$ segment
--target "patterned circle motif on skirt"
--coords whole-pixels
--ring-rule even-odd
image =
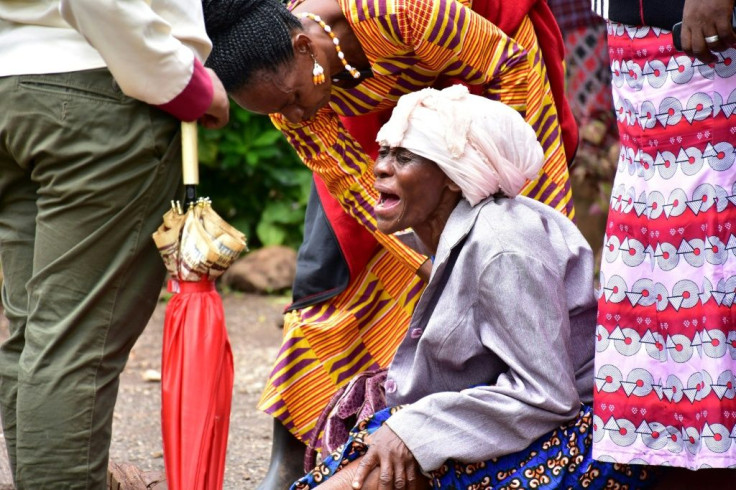
[[[717,54],[718,60],[710,66],[674,50],[668,30],[608,23],[614,108],[622,147],[612,190],[601,263],[598,321],[596,337],[594,456],[600,460],[624,463],[640,461],[653,465],[671,465],[691,468],[736,466],[736,310],[736,165],[736,48]]]

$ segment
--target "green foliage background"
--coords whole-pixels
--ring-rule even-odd
[[[311,181],[311,173],[303,164],[281,133],[272,124],[267,116],[252,114],[231,103],[230,121],[226,127],[218,130],[199,129],[200,182],[197,195],[210,197],[214,208],[225,220],[246,234],[251,249],[267,245],[284,245],[297,248],[303,238],[303,222]]]

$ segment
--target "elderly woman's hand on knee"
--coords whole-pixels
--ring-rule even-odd
[[[352,489],[400,489],[415,490],[427,488],[427,480],[421,473],[421,469],[408,447],[404,443],[388,426],[383,426],[368,438],[369,448],[367,452],[360,460],[352,480]]]
[[[367,490],[390,490],[394,489],[421,490],[429,488],[429,481],[421,472],[421,468],[406,445],[388,426],[383,426],[377,430],[365,440],[370,445],[365,455],[352,462],[325,482],[317,487],[321,490],[344,490],[349,488]]]

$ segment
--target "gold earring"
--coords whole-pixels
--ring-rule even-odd
[[[312,74],[313,76],[313,83],[316,87],[316,85],[320,85],[324,83],[326,79],[323,68],[318,62],[314,54],[310,53],[314,63]]]

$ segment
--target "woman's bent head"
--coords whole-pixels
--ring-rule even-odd
[[[213,49],[206,62],[217,74],[235,102],[249,111],[262,114],[280,113],[295,123],[311,117],[329,101],[330,81],[316,87],[311,79],[316,51],[310,37],[306,35],[299,19],[295,16],[278,0],[203,0],[206,29],[213,43]]]

